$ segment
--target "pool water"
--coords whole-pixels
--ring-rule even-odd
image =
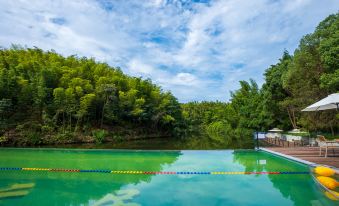
[[[81,172],[21,171],[0,171],[0,205],[61,205],[65,206],[76,205],[127,205],[131,206],[146,205],[254,205],[260,206],[269,205],[336,205],[336,203],[325,196],[314,182],[310,174],[214,174],[213,172],[303,172],[308,171],[308,166],[273,155],[263,151],[246,150],[180,151],[149,151],[115,150],[25,149],[0,149],[0,167],[37,168],[57,168],[91,170],[134,171],[211,172],[207,174],[128,174]]]

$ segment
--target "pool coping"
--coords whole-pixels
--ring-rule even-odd
[[[314,167],[322,165],[323,164],[319,164],[298,158],[288,155],[277,152],[264,148],[260,147],[259,150],[261,150],[278,156],[283,157],[287,159],[291,160],[307,165],[311,167]],[[338,175],[339,173],[339,169],[333,166],[325,165],[323,166],[329,167],[337,171],[336,172]]]

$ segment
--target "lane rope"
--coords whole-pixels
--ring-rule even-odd
[[[262,172],[241,172],[221,171],[206,172],[200,171],[176,171],[178,172],[172,171],[146,171],[124,170],[104,170],[96,169],[98,170],[91,169],[87,170],[81,169],[75,169],[53,168],[28,168],[8,167],[0,167],[0,171],[35,171],[60,172],[83,173],[100,173],[123,174],[136,174],[151,175],[155,174],[162,175],[291,175],[306,174],[310,174],[310,172],[299,171],[294,171]]]

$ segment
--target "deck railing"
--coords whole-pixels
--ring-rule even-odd
[[[296,139],[286,138],[287,137],[283,134],[275,135],[269,135],[269,133],[263,132],[257,132],[253,135],[255,136],[256,144],[262,146],[268,146],[287,147],[300,147],[311,146],[315,146],[315,143],[314,138],[302,138],[295,140]]]
[[[265,142],[274,146],[283,147],[298,147],[307,146],[311,145],[309,143],[302,140],[297,140],[289,141],[281,139],[277,137],[273,138],[266,137],[266,138],[260,140]]]

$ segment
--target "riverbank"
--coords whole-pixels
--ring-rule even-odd
[[[47,132],[43,131],[33,131],[29,129],[24,129],[18,128],[10,130],[4,133],[0,138],[0,146],[24,147],[31,146],[41,146],[52,145],[52,147],[58,147],[58,145],[63,145],[102,144],[102,143],[109,144],[114,144],[122,142],[127,142],[135,140],[142,140],[162,138],[172,138],[169,134],[161,131],[152,130],[148,128],[140,126],[136,127],[136,126],[125,124],[127,125],[122,126],[118,126],[118,125],[110,127],[105,125],[101,128],[82,128],[76,131],[70,131],[66,130],[64,131],[60,128],[55,131],[51,131]]]
[[[131,139],[123,141],[119,141],[100,143],[78,143],[56,144],[32,145],[20,146],[24,148],[56,148],[79,149],[124,149],[147,150],[202,150],[225,149],[243,149],[240,145],[233,144],[229,144],[226,142],[222,142],[211,139],[207,136],[197,136],[184,139],[169,137],[161,137],[141,139]],[[18,146],[8,145],[2,145],[2,147],[18,147]],[[247,149],[252,149],[250,148],[244,148]]]

